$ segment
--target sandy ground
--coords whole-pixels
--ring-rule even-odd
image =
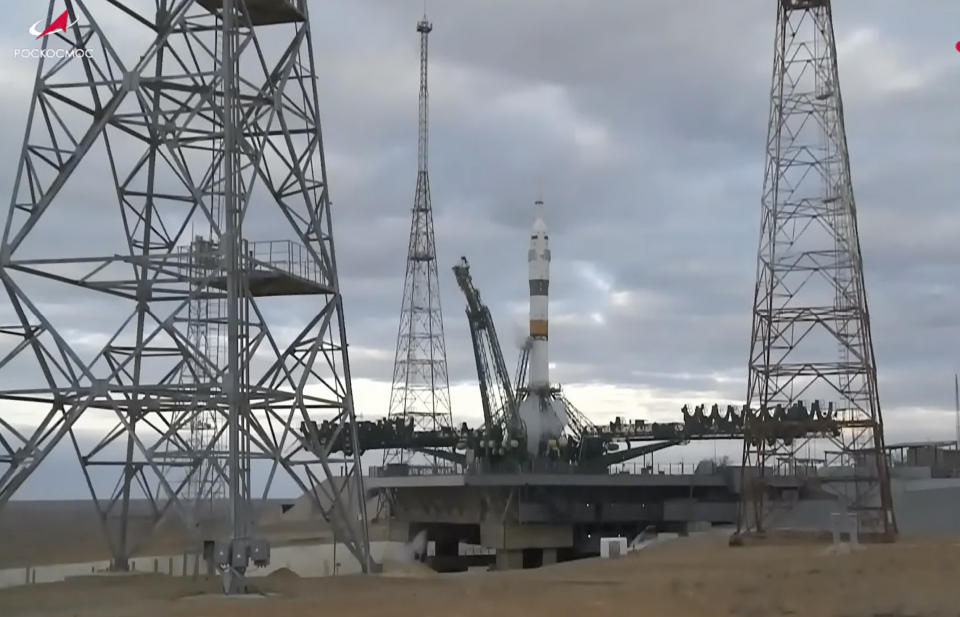
[[[292,617],[338,614],[385,617],[443,617],[560,615],[686,617],[728,616],[761,617],[792,615],[803,617],[955,616],[960,614],[960,546],[955,539],[904,541],[891,545],[871,545],[859,551],[838,554],[823,545],[727,547],[725,539],[714,535],[675,540],[613,561],[592,559],[525,571],[437,575],[416,564],[389,568],[386,576],[303,579],[288,571],[278,571],[258,583],[266,596],[230,599],[215,594],[217,581],[193,581],[157,575],[87,578],[0,590],[0,616],[236,617],[272,615]]]

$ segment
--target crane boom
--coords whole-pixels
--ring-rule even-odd
[[[481,300],[480,293],[473,284],[468,261],[462,256],[460,261],[453,269],[458,285],[463,292],[467,302],[466,313],[469,323],[481,394],[486,432],[491,432],[498,429],[513,432],[517,429],[516,394],[509,375],[498,338],[489,309]]]

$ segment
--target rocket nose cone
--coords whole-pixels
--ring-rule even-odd
[[[543,201],[537,200],[534,205],[534,215],[533,232],[536,234],[546,234],[547,228],[544,218],[544,206]]]

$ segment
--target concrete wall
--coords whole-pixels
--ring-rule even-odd
[[[410,522],[425,521],[444,523],[475,523],[489,518],[499,520],[506,506],[507,494],[496,491],[483,492],[463,487],[424,487],[396,490],[395,501],[391,511],[392,518]]]
[[[954,473],[960,468],[960,451],[931,446],[908,447],[902,454],[905,465],[927,467],[932,469],[934,477],[945,477]]]
[[[716,523],[723,523],[736,522],[738,502],[711,502],[683,499],[664,500],[663,509],[663,520],[669,522],[706,521]]]
[[[932,471],[930,467],[926,466],[895,466],[890,469],[891,478],[895,479],[912,480],[928,479],[932,478]]]
[[[893,480],[892,484],[895,512],[901,535],[925,535],[960,534],[960,478],[906,481]]]
[[[901,536],[919,536],[960,534],[960,479],[955,478],[941,479],[914,479],[908,480],[893,478],[891,484],[895,514]],[[816,500],[800,500],[793,508],[779,516],[775,522],[776,526],[826,530],[831,528],[831,514],[840,510],[837,500],[820,499]]]
[[[629,522],[644,521],[655,521],[663,518],[663,508],[661,504],[653,503],[609,503],[604,505],[604,520]]]
[[[569,525],[510,525],[486,524],[481,526],[481,544],[486,547],[498,549],[551,548],[565,548],[573,545],[573,527]]]

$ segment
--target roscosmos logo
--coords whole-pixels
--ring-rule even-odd
[[[69,22],[69,10],[64,10],[64,12],[41,31],[39,27],[43,20],[36,21],[29,29],[29,33],[38,39],[60,30],[66,32],[67,28],[79,23],[76,19],[72,22]]]
[[[72,47],[55,47],[49,44],[43,48],[20,48],[14,50],[14,57],[25,58],[71,58],[80,57],[93,58],[92,51],[78,44],[74,43]],[[80,20],[74,17],[71,21],[70,12],[68,8],[43,28],[44,20],[38,20],[28,28],[28,33],[36,39],[42,39],[52,34],[63,33],[65,42],[69,44],[74,42],[67,39],[69,28],[76,26]]]

